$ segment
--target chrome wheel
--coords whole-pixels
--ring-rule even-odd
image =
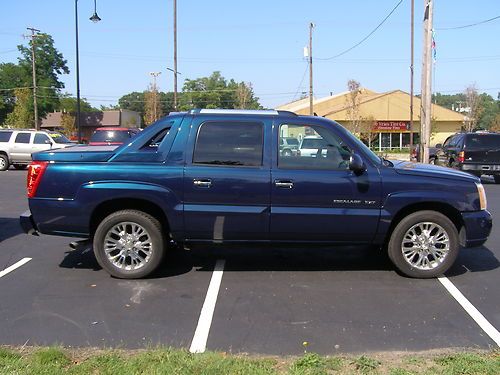
[[[104,251],[107,258],[112,265],[123,270],[135,270],[139,269],[149,262],[153,251],[153,246],[151,237],[147,230],[142,226],[133,222],[120,222],[112,227],[106,234],[104,241]]]
[[[7,162],[5,158],[4,157],[0,157],[0,170],[2,170],[6,169],[7,165]]]
[[[450,239],[448,234],[445,229],[436,223],[430,222],[421,222],[414,225],[407,230],[403,237],[401,245],[401,250],[405,260],[412,267],[421,270],[430,270],[435,268],[442,264],[450,251]]]

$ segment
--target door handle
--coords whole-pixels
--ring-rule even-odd
[[[193,183],[196,187],[206,188],[210,188],[212,184],[211,180],[209,179],[195,179],[194,178]]]
[[[293,182],[290,180],[275,180],[274,183],[276,187],[281,188],[289,189],[293,188]]]

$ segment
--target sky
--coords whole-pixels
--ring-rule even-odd
[[[302,53],[309,40],[309,23],[314,22],[313,47],[314,96],[318,98],[345,91],[348,79],[356,79],[362,86],[377,92],[399,89],[410,92],[410,0],[404,0],[382,26],[366,41],[341,57],[329,59],[359,42],[384,19],[401,0],[312,0],[306,1],[286,0],[248,1],[226,0],[177,0],[179,92],[184,80],[208,76],[215,71],[220,71],[225,78],[251,83],[255,93],[264,107],[273,108],[297,99],[309,89],[308,64]],[[166,68],[173,68],[173,0],[96,0],[97,12],[103,21],[95,24],[88,20],[94,10],[94,0],[78,0],[81,95],[94,106],[117,104],[118,98],[132,91],[145,91],[151,80],[150,72],[162,72],[158,79],[159,90],[173,92],[173,73]],[[434,0],[434,26],[436,35],[437,57],[434,67],[433,91],[447,94],[461,92],[471,84],[496,98],[500,90],[500,19],[472,27],[452,29],[500,16],[500,0]],[[15,46],[28,43],[22,36],[28,27],[34,27],[52,36],[56,47],[67,60],[70,74],[61,76],[66,92],[76,96],[75,59],[75,20],[73,0],[0,0],[0,62],[16,62],[19,55]],[[422,26],[424,0],[415,0],[415,93],[420,92],[420,81],[423,31]]]

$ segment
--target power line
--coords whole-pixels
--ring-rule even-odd
[[[497,16],[486,20],[481,21],[471,24],[464,25],[460,26],[443,28],[435,28],[435,30],[443,31],[444,30],[451,30],[462,29],[476,26],[490,22],[500,18],[500,15]]]
[[[360,41],[351,47],[345,50],[338,54],[328,58],[318,58],[318,60],[330,60],[341,56],[349,52],[360,45],[365,41],[379,29],[385,22],[395,11],[401,4],[404,0],[400,0],[396,5],[380,23],[366,36]]]
[[[293,97],[293,101],[296,98],[299,92],[302,87],[304,81],[308,70],[309,68],[309,64],[308,62],[305,69],[301,80]],[[261,96],[260,94],[259,96]]]

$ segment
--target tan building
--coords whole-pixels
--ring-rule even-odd
[[[357,98],[358,107],[355,112],[352,108],[349,91],[319,99],[313,100],[313,111],[319,116],[325,117],[336,121],[353,131],[352,118],[359,119],[359,132],[367,138],[373,149],[379,150],[400,149],[409,147],[410,141],[410,95],[400,90],[396,90],[383,93],[377,93],[368,89],[362,88]],[[464,115],[440,106],[432,104],[432,127],[430,144],[443,143],[448,136],[460,131],[464,121]],[[305,115],[309,115],[309,97],[304,99],[280,106],[276,109],[286,110]],[[420,98],[415,97],[413,102],[414,108],[414,143],[418,143],[420,138]]]

